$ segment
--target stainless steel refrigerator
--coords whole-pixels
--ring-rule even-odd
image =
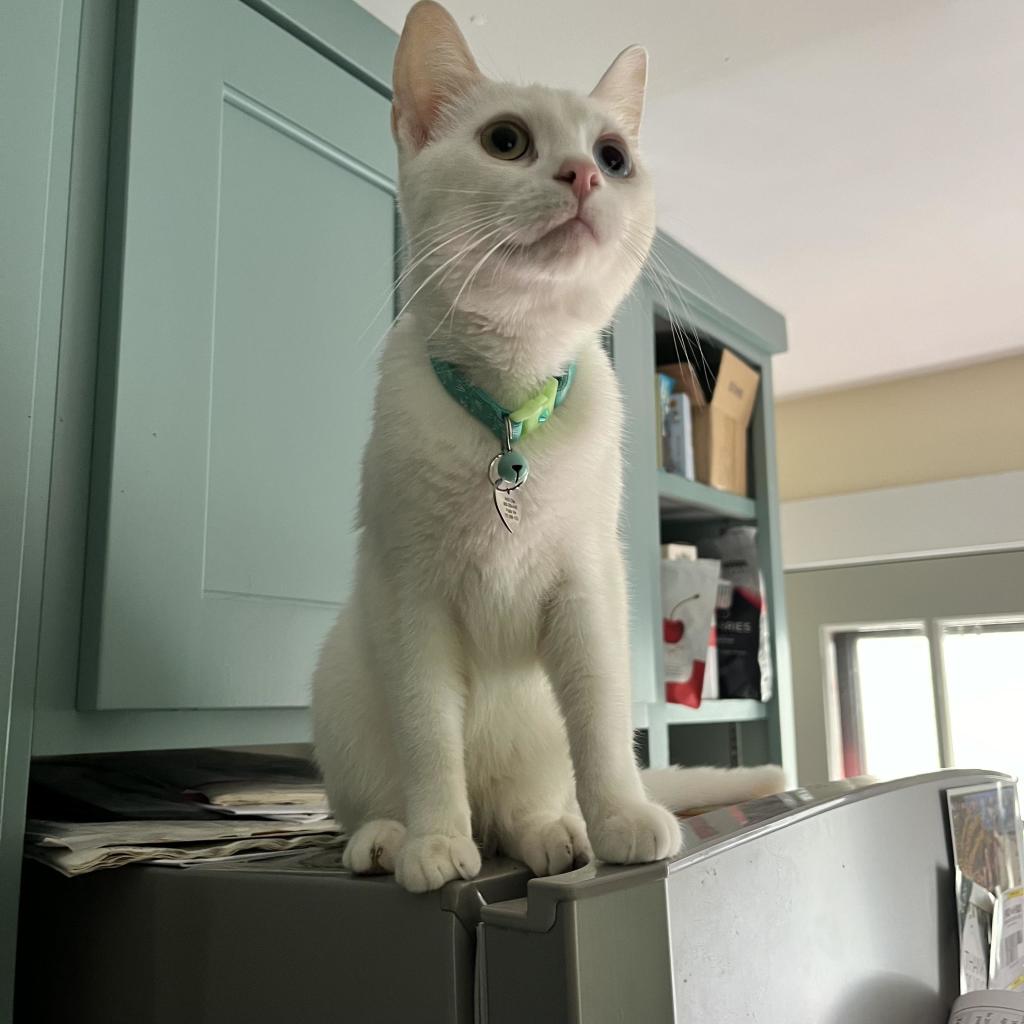
[[[538,880],[512,861],[488,861],[480,878],[419,897],[400,891],[391,878],[354,878],[341,870],[336,853],[187,869],[136,867],[67,880],[37,866],[26,872],[19,957],[18,1019],[111,1024],[381,1022],[455,1022],[584,1024],[697,1022],[779,1024],[943,1024],[958,990],[956,907],[945,799],[947,789],[1003,779],[993,772],[950,771],[877,785],[849,781],[806,789],[685,819],[683,852],[673,861],[626,869],[595,864],[561,876]]]

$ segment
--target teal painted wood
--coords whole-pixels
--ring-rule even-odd
[[[724,699],[703,702],[699,708],[693,708],[683,705],[665,704],[665,714],[668,724],[685,724],[689,725],[719,723],[762,722],[767,718],[768,710],[766,703],[750,699]]]
[[[660,469],[657,479],[662,518],[690,521],[699,520],[734,520],[738,522],[753,521],[756,517],[756,505],[753,499],[712,488],[706,485]]]
[[[652,702],[658,699],[656,681],[660,676],[660,585],[656,454],[655,439],[653,322],[650,303],[642,288],[637,288],[620,309],[614,327],[615,366],[625,402],[625,419],[622,533],[625,546],[630,593],[631,680],[633,701]]]
[[[46,508],[54,418],[53,382],[57,366],[65,240],[63,215],[68,199],[75,59],[81,4],[76,0],[3,6],[0,60],[5,83],[16,82],[18,87],[0,89],[0,182],[0,235],[6,242],[0,249],[0,599],[0,937],[0,1019],[11,1020],[18,903],[37,660],[45,542]]]
[[[777,478],[772,366],[769,360],[761,366],[762,379],[751,428],[753,477],[758,510],[758,545],[770,626],[775,669],[774,696],[768,707],[768,752],[771,760],[785,768],[790,786],[796,784],[798,770],[795,728],[795,715],[779,521],[779,491]]]
[[[81,712],[75,709],[82,607],[84,553],[89,485],[99,307],[102,274],[114,39],[115,6],[103,0],[84,0],[80,38],[70,38],[60,51],[60,75],[74,87],[74,125],[65,117],[55,138],[72,142],[63,296],[47,296],[53,315],[59,316],[59,364],[55,336],[51,356],[38,362],[39,390],[55,392],[51,453],[43,450],[32,464],[33,478],[43,486],[49,476],[49,508],[42,508],[37,523],[46,523],[46,553],[35,565],[43,575],[32,750],[35,755],[138,749],[308,741],[308,712],[296,710]],[[24,113],[32,127],[46,122],[34,108]],[[12,373],[0,383],[19,395],[23,393]],[[22,702],[31,712],[31,682],[21,692]],[[13,734],[28,743],[30,729],[15,726]],[[0,158],[29,150],[27,146],[0,150]],[[66,230],[61,216],[51,219],[53,232]],[[4,430],[0,443],[13,440],[16,432]],[[9,790],[5,813],[17,805]],[[10,785],[18,776],[9,763],[7,777]],[[16,254],[35,259],[27,245]],[[32,170],[28,179],[42,182],[43,175]],[[4,401],[0,415],[16,407]],[[64,23],[76,29],[76,18]],[[18,287],[17,296],[31,294]],[[5,272],[5,283],[16,279]],[[28,215],[20,202],[20,216]],[[3,180],[15,180],[4,171]]]
[[[138,0],[134,33],[120,300],[104,306],[104,342],[116,356],[114,395],[101,396],[97,419],[109,424],[110,446],[97,434],[96,467],[87,592],[86,665],[78,705],[94,709],[280,707],[305,706],[315,653],[351,575],[355,548],[351,530],[360,456],[371,414],[373,371],[371,322],[391,289],[394,159],[386,100],[249,9],[231,0],[171,4]]]
[[[392,67],[397,41],[395,33],[368,12],[354,3],[331,0],[242,0],[247,4],[323,55],[365,82],[390,100]]]
[[[648,754],[647,765],[652,768],[664,768],[671,764],[669,718],[670,706],[665,701],[661,700],[650,704],[648,711],[647,737],[648,741]]]

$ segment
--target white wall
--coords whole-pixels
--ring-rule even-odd
[[[784,502],[780,510],[784,568],[788,570],[832,566],[1024,547],[1024,471],[1010,472]]]

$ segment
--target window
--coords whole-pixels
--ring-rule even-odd
[[[1024,617],[901,623],[827,628],[825,634],[831,671],[828,683],[830,767],[832,778],[868,774],[881,778],[895,778],[948,767],[996,769],[1024,779],[1024,745],[1020,740],[1020,722],[1024,720]]]
[[[1024,720],[1024,619],[983,622],[944,622],[939,624],[943,675],[947,702],[952,765],[962,767],[995,766],[1024,780],[1024,743],[1021,738],[1021,724]]]

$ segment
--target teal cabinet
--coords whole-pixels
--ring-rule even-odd
[[[353,517],[361,452],[371,419],[375,342],[386,326],[394,268],[395,170],[387,98],[237,0],[140,0],[119,28],[119,75],[115,98],[126,114],[112,212],[120,237],[106,273],[78,707],[83,710],[304,707],[316,652],[350,580],[354,555]]]

